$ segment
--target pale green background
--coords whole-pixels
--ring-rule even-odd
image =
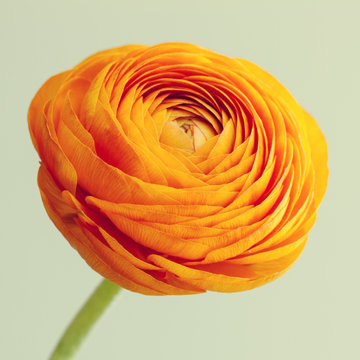
[[[195,43],[228,55],[250,59],[275,75],[316,119],[326,135],[329,144],[331,176],[327,193],[306,249],[294,267],[278,281],[249,292],[230,294],[210,294],[182,297],[147,297],[124,291],[115,301],[93,331],[79,353],[78,360],[119,359],[129,360],[140,359],[175,360],[190,359],[293,360],[314,359],[319,360],[360,359],[359,340],[360,211],[359,176],[359,112],[360,94],[359,1],[214,1],[210,0],[90,1],[18,1],[2,0],[0,4],[1,124],[1,147],[0,348],[0,359],[39,360],[46,358],[74,313],[101,278],[88,267],[49,221],[42,206],[36,183],[38,158],[30,142],[26,122],[27,107],[34,93],[49,76],[73,66],[87,56],[101,49],[132,43],[153,44],[166,41],[183,41]]]

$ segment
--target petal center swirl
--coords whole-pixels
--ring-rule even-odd
[[[186,114],[175,115],[170,115],[167,122],[164,125],[160,137],[160,142],[167,145],[184,151],[193,153],[203,146],[209,139],[217,134],[215,130],[210,123],[200,117]]]

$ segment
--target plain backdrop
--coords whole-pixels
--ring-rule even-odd
[[[36,184],[38,157],[31,144],[26,122],[27,110],[32,97],[45,80],[52,75],[72,67],[89,55],[100,50],[131,43],[152,44],[168,41],[183,41],[198,44],[229,56],[247,58],[274,74],[293,94],[296,99],[316,118],[328,141],[330,176],[328,190],[306,248],[294,267],[279,280],[252,291],[232,294],[209,293],[195,296],[149,297],[123,291],[105,313],[83,345],[78,355],[78,360],[137,359],[177,360],[190,359],[293,360],[314,359],[319,360],[360,359],[359,349],[360,203],[359,176],[360,92],[359,1],[303,1],[155,0],[122,1],[98,0],[17,1],[1,0],[0,5],[0,83],[1,145],[0,308],[0,359],[39,360],[47,358],[70,319],[100,281],[100,276],[90,269],[55,228],[44,211]]]

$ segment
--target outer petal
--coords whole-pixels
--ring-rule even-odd
[[[315,195],[314,206],[317,208],[325,193],[329,173],[327,165],[328,155],[326,142],[323,134],[321,130],[314,119],[308,114],[302,108],[295,100],[286,88],[282,85],[271,75],[256,65],[247,60],[242,59],[238,59],[240,63],[244,65],[256,79],[259,79],[262,85],[273,93],[278,94],[284,104],[293,111],[294,111],[298,120],[304,128],[308,140],[310,144],[311,154],[311,159],[314,166],[316,179],[315,182]]]
[[[38,182],[42,197],[47,213],[56,226],[68,240],[70,244],[74,247],[93,269],[108,279],[129,290],[149,295],[180,294],[190,294],[200,291],[190,290],[188,286],[180,287],[176,287],[159,280],[134,266],[123,257],[115,254],[98,240],[94,239],[94,235],[82,226],[78,218],[78,212],[65,203],[59,190],[45,167],[41,166],[39,170]]]

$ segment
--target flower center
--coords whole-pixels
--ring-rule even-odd
[[[181,118],[174,120],[180,128],[189,138],[192,143],[193,151],[197,150],[210,138],[216,134],[211,125],[199,118],[194,118],[190,117],[188,118]]]
[[[170,119],[164,125],[160,138],[160,142],[169,146],[189,152],[196,152],[201,146],[205,144],[207,140],[217,134],[212,125],[200,117],[194,116],[177,116],[177,117]]]

